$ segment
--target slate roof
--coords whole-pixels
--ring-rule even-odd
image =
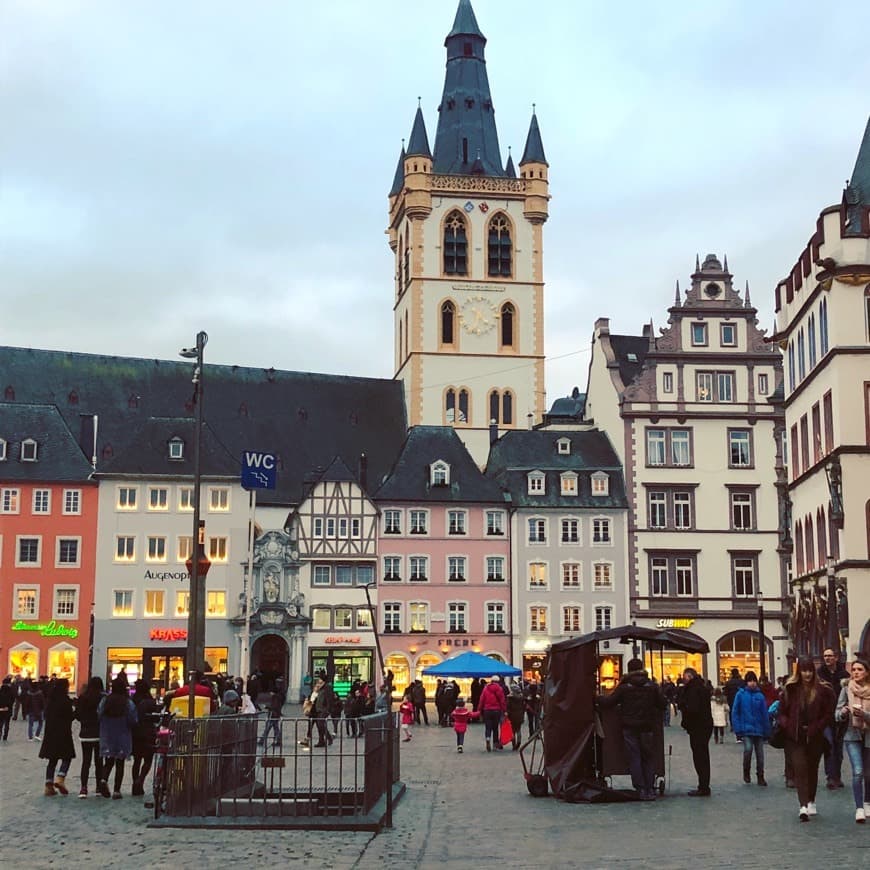
[[[870,207],[870,118],[868,121],[852,174],[844,195],[850,215],[850,221],[847,234],[861,232],[862,228],[860,209]]]
[[[90,463],[74,438],[58,409],[54,405],[0,402],[0,439],[6,441],[6,459],[0,462],[0,480],[7,482],[83,482],[88,480],[93,470]],[[31,438],[37,442],[37,462],[20,461],[22,441]]]
[[[515,507],[557,507],[569,509],[624,509],[628,507],[621,464],[606,434],[596,430],[580,431],[532,429],[505,432],[491,448],[485,473],[510,493],[511,501]],[[590,475],[597,470],[609,474],[609,494],[605,496],[591,496]],[[566,471],[575,471],[579,475],[577,496],[562,496],[559,475]],[[545,495],[529,495],[527,474],[535,469],[546,474]],[[557,441],[563,438],[571,439],[570,454],[560,454],[557,449]]]
[[[541,163],[545,165],[548,165],[545,155],[541,136],[536,114],[533,112],[522,158],[520,161],[520,166],[533,162]]]
[[[388,195],[390,197],[398,194],[401,192],[404,182],[404,162],[406,155],[405,147],[403,146],[401,150],[394,176],[391,188]]]
[[[372,496],[378,502],[443,502],[457,503],[504,502],[504,493],[497,483],[483,475],[452,427],[415,426],[409,432],[396,461],[388,477]],[[448,486],[431,486],[429,466],[440,459],[450,466],[450,482]]]
[[[459,35],[472,35],[477,36],[485,40],[477,22],[470,0],[459,0],[459,4],[457,10],[453,26],[446,39]]]
[[[399,381],[208,364],[204,366],[204,418],[207,428],[239,464],[243,450],[273,451],[279,455],[278,489],[259,491],[259,504],[292,505],[300,502],[304,478],[313,469],[324,469],[335,456],[341,456],[349,467],[356,468],[362,453],[367,455],[369,482],[379,482],[391,466],[404,439],[407,427],[402,386]],[[112,461],[99,461],[97,470],[120,471],[120,458],[127,455],[131,469],[147,464],[146,459],[136,460],[128,453],[151,418],[193,418],[192,362],[120,357],[0,346],[0,393],[15,403],[42,403],[56,405],[76,439],[89,415],[98,414],[98,457],[103,457],[106,446],[111,445]]]
[[[431,158],[431,153],[422,110],[418,105],[413,124],[406,153],[406,156],[423,156]]]
[[[585,408],[586,393],[582,393],[575,387],[571,396],[557,398],[553,403],[550,409],[545,415],[546,423],[565,422],[577,422],[582,421]]]
[[[649,349],[649,339],[642,336],[610,335],[610,342],[618,365],[618,369],[624,386],[628,386],[640,372]]]

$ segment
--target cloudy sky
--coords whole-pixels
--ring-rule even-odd
[[[408,135],[419,95],[433,141],[444,70],[443,41],[455,14],[456,0],[209,1],[0,0],[0,344],[171,359],[202,328],[210,334],[207,361],[383,377],[392,376],[392,258],[386,242],[387,197],[402,138]],[[819,210],[840,200],[870,112],[870,2],[845,0],[822,7],[802,0],[593,3],[582,0],[473,0],[478,21],[488,39],[487,58],[501,145],[521,154],[534,101],[550,166],[551,210],[545,233],[547,399],[585,385],[593,320],[608,315],[616,332],[637,333],[650,317],[661,327],[678,279],[685,287],[697,253],[726,253],[739,287],[749,280],[762,325],[771,328],[773,286],[788,272],[815,226]]]

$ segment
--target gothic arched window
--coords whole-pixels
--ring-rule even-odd
[[[829,346],[828,321],[827,300],[823,299],[820,304],[819,319],[820,349],[822,357],[828,352]]]
[[[795,559],[795,572],[798,577],[804,574],[804,539],[802,522],[799,520],[796,524],[794,537],[795,543],[794,551]]]
[[[827,542],[827,523],[823,506],[817,512],[816,524],[817,532],[817,541],[819,561],[820,566],[824,564],[829,554]]]
[[[469,394],[467,390],[463,389],[459,393],[459,405],[458,422],[463,423],[470,423],[469,412]]]
[[[445,422],[448,424],[453,424],[456,418],[455,414],[456,410],[455,406],[456,402],[456,396],[455,391],[451,388],[446,391],[445,398]]]
[[[501,309],[500,316],[500,345],[503,347],[512,347],[514,344],[514,321],[515,311],[514,306],[509,302],[505,302]]]
[[[498,391],[493,390],[490,394],[489,401],[489,424],[500,422],[499,406],[500,404],[500,397]]]
[[[813,571],[817,567],[813,523],[811,515],[807,515],[805,523],[806,569],[807,572]]]
[[[512,249],[510,233],[510,225],[506,217],[502,214],[496,214],[489,223],[488,242],[488,276],[493,277],[510,277],[512,273]]]
[[[444,229],[443,252],[443,269],[445,274],[452,275],[467,275],[467,240],[465,219],[459,210],[454,210],[447,216]]]
[[[505,391],[502,397],[502,423],[505,425],[513,425],[513,399],[511,391]]]
[[[449,300],[444,302],[441,308],[441,343],[447,345],[452,345],[454,341],[455,312],[456,313],[454,304]]]

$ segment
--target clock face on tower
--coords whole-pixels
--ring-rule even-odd
[[[496,326],[497,307],[484,296],[477,295],[468,297],[461,307],[459,318],[463,328],[467,333],[481,335],[491,330]]]

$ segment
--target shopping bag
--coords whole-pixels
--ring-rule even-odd
[[[500,742],[503,746],[512,742],[513,734],[513,730],[509,719],[505,718],[501,725],[500,734]]]

